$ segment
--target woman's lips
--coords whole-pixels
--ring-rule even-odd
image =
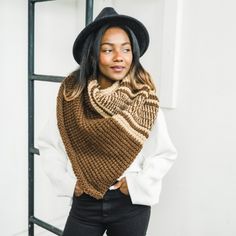
[[[118,72],[122,71],[126,68],[122,66],[113,66],[111,67],[110,67],[113,71]]]

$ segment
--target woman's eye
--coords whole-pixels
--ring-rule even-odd
[[[126,48],[122,50],[125,52],[130,52],[132,50],[130,48]]]
[[[105,53],[109,53],[113,50],[109,49],[108,49],[101,50]]]

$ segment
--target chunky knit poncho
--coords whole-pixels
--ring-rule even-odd
[[[78,180],[79,186],[81,190],[81,194],[84,192],[97,199],[102,199],[104,195],[109,188],[123,173],[131,164],[137,155],[141,150],[145,141],[148,137],[158,112],[159,106],[159,101],[154,91],[146,85],[140,90],[134,92],[130,85],[128,76],[121,81],[116,81],[109,87],[105,89],[100,89],[97,79],[89,79],[87,86],[79,96],[71,101],[66,101],[63,95],[64,85],[66,85],[66,92],[71,93],[75,79],[72,77],[67,77],[62,83],[59,90],[57,100],[57,120],[60,133],[68,156],[72,164],[73,170]]]

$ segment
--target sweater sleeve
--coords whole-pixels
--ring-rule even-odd
[[[72,170],[71,164],[68,158],[65,150],[62,144],[62,142],[56,122],[56,114],[55,109],[50,116],[48,121],[39,134],[36,140],[36,144],[39,149],[40,155],[40,162],[44,171],[49,178],[50,181],[56,192],[57,196],[72,197],[74,192],[75,185],[77,180]]]
[[[150,206],[158,203],[162,185],[162,179],[169,170],[177,156],[177,151],[172,142],[169,136],[165,119],[163,111],[160,109],[158,116],[148,139],[147,142],[146,149],[151,147],[155,150],[149,150],[149,156],[143,156],[144,160],[142,169],[138,172],[131,172],[126,174],[126,179],[128,187],[131,200],[133,204],[150,205]]]

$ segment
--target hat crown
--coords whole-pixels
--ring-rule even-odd
[[[107,7],[103,8],[103,9],[95,19],[94,21],[100,20],[100,19],[112,16],[116,16],[119,14],[113,9],[115,8],[110,7]]]

